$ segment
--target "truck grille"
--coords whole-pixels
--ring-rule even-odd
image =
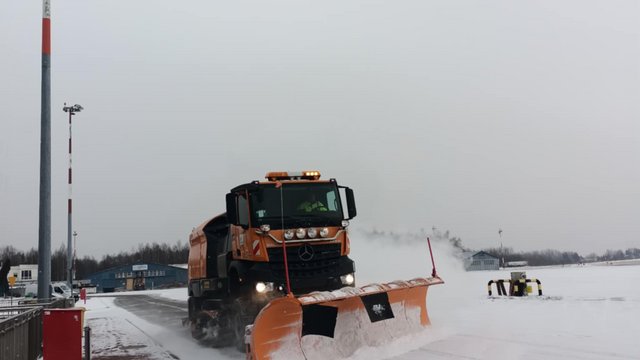
[[[293,279],[310,279],[330,276],[335,273],[338,266],[338,261],[341,255],[341,244],[330,244],[320,245],[302,244],[304,245],[287,247],[287,257],[289,269],[289,276]],[[270,266],[274,274],[284,274],[284,265],[282,248],[268,248],[268,254],[270,261]],[[312,248],[313,255],[310,259],[308,252],[303,249],[306,246]]]

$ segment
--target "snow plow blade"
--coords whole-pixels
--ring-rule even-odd
[[[420,331],[430,324],[426,307],[427,290],[430,285],[443,284],[443,280],[437,277],[419,278],[407,281],[398,281],[382,284],[373,284],[358,288],[345,288],[330,292],[316,292],[298,297],[289,296],[273,300],[258,314],[253,325],[248,327],[245,340],[247,347],[247,359],[255,360],[280,359],[341,359],[348,358],[358,349],[365,346],[379,346],[399,337]]]

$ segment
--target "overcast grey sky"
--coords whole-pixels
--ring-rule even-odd
[[[235,185],[262,178],[267,171],[315,169],[355,189],[359,213],[352,226],[416,232],[423,228],[449,229],[469,247],[499,246],[498,229],[503,228],[503,244],[521,250],[553,248],[584,253],[640,246],[640,1],[293,1],[106,1],[52,0],[52,249],[66,242],[67,119],[62,103],[80,103],[86,110],[74,118],[74,227],[78,234],[78,254],[97,256],[131,249],[141,243],[185,241],[192,227],[224,210],[224,194]],[[0,8],[0,244],[25,249],[38,246],[38,200],[42,2],[38,1],[4,1]]]

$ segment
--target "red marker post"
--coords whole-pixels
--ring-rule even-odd
[[[84,304],[86,304],[86,288],[82,288],[81,290],[80,288],[80,299],[83,300]]]

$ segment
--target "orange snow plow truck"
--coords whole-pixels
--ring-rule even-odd
[[[433,271],[432,277],[355,287],[355,264],[349,257],[350,246],[347,230],[350,220],[357,216],[353,190],[338,184],[335,179],[321,180],[319,171],[298,172],[269,172],[265,181],[255,181],[235,187],[226,196],[226,212],[207,221],[192,231],[190,238],[188,300],[188,323],[193,337],[205,345],[218,347],[235,345],[240,351],[246,351],[248,359],[326,359],[349,358],[359,347],[381,345],[397,337],[420,330],[429,324],[426,306],[427,286],[444,283]]]

